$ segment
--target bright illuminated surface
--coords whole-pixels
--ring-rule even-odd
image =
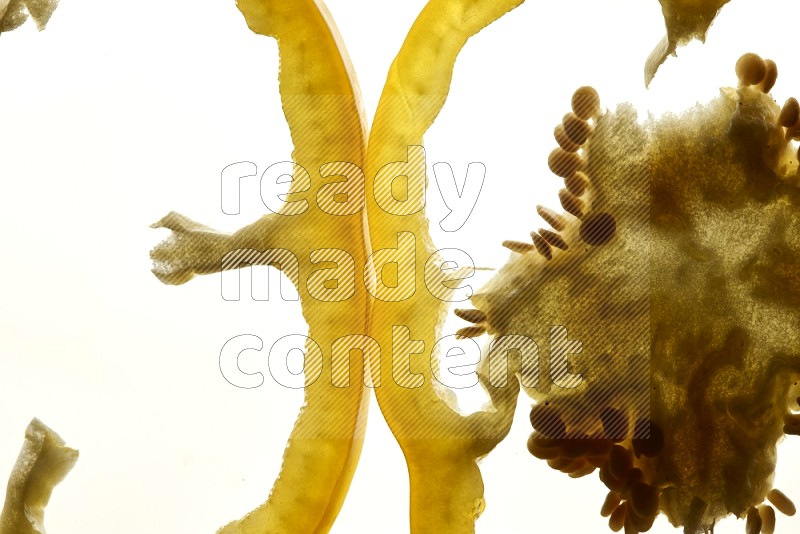
[[[6,258],[1,302],[0,479],[12,468],[29,418],[39,417],[82,453],[77,466],[55,492],[45,518],[49,532],[141,532],[210,532],[262,503],[277,473],[284,445],[303,395],[269,382],[249,392],[228,385],[218,370],[219,351],[224,342],[238,334],[258,334],[267,346],[282,336],[306,331],[296,302],[224,302],[219,294],[219,276],[202,277],[181,288],[165,288],[151,275],[147,253],[165,234],[147,228],[171,208],[219,229],[236,229],[263,213],[255,181],[243,183],[242,216],[225,216],[220,209],[220,170],[232,162],[251,160],[260,168],[287,159],[291,148],[275,85],[277,62],[275,41],[250,34],[232,1],[203,5],[180,1],[129,5],[64,2],[42,35],[29,25],[0,38],[0,63],[3,69],[0,173]],[[691,45],[665,63],[646,94],[642,82],[643,61],[663,32],[657,1],[527,3],[489,27],[467,44],[456,66],[450,99],[426,139],[428,166],[446,160],[460,177],[470,161],[484,162],[488,176],[475,211],[460,232],[446,234],[432,224],[437,246],[462,248],[481,266],[499,267],[507,256],[502,239],[523,239],[539,225],[535,204],[557,205],[558,180],[547,171],[546,156],[555,145],[550,134],[568,108],[570,95],[578,85],[595,85],[607,107],[628,100],[651,110],[680,109],[715,96],[718,86],[736,84],[733,65],[742,52],[753,51],[777,61],[780,74],[773,94],[779,102],[800,93],[800,74],[792,47],[800,7],[787,1],[732,2],[714,23],[705,46]],[[478,532],[603,532],[608,527],[598,513],[605,489],[595,475],[574,481],[526,453],[528,402],[523,398],[512,434],[482,463],[488,508],[477,524]],[[332,532],[408,532],[405,462],[374,405],[363,454],[345,505]],[[424,2],[369,2],[328,1],[356,68],[368,116],[372,116],[389,64]],[[797,437],[781,446],[775,486],[799,498],[800,445]],[[445,209],[436,189],[428,194],[434,222]],[[263,357],[242,358],[246,371],[265,370]],[[779,517],[778,532],[795,532],[800,520]],[[742,532],[745,523],[726,520],[716,532]],[[662,516],[651,532],[674,532]]]

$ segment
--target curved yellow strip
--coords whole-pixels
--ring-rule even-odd
[[[509,428],[518,392],[517,383],[494,393],[495,413],[481,412],[465,418],[449,408],[433,390],[430,360],[432,347],[436,341],[447,305],[428,290],[424,265],[435,250],[428,232],[428,222],[423,213],[425,180],[421,150],[408,147],[422,144],[422,135],[434,121],[447,97],[455,59],[468,38],[519,4],[523,0],[431,0],[418,17],[390,69],[370,135],[367,168],[367,197],[370,238],[375,255],[376,285],[370,289],[375,297],[370,323],[370,335],[379,342],[382,350],[381,387],[375,389],[381,409],[406,457],[411,482],[411,529],[413,533],[474,532],[474,521],[483,509],[483,485],[476,459],[487,453],[505,436]],[[381,269],[385,249],[397,249],[400,260],[396,272]],[[441,288],[441,280],[429,271],[428,286]],[[408,179],[392,180],[404,172]],[[406,184],[407,191],[396,190]]]
[[[294,145],[293,160],[308,172],[310,187],[304,194],[296,173],[290,201],[307,199],[308,211],[299,215],[271,215],[233,235],[231,248],[287,248],[299,259],[301,275],[322,270],[314,264],[338,259],[312,254],[315,249],[324,248],[346,250],[356,265],[363,265],[363,209],[351,215],[331,215],[319,207],[325,197],[319,172],[321,165],[332,162],[349,162],[361,167],[364,155],[365,130],[356,82],[343,45],[321,1],[295,0],[288,2],[261,0],[239,0],[238,5],[253,32],[277,38],[281,62],[279,81],[282,104]],[[353,357],[349,387],[334,387],[331,377],[331,347],[337,338],[366,332],[366,298],[364,289],[356,284],[354,296],[335,302],[321,301],[319,292],[312,294],[314,287],[302,280],[298,287],[304,315],[309,325],[309,338],[321,348],[323,375],[305,389],[305,404],[296,423],[284,454],[282,470],[266,502],[244,518],[221,529],[220,533],[320,533],[328,531],[342,504],[362,448],[369,391],[363,386],[363,366]]]
[[[306,348],[311,357],[307,358],[305,402],[285,450],[282,469],[266,502],[247,516],[222,528],[220,533],[327,533],[342,504],[363,444],[368,397],[361,360],[353,357],[347,387],[332,378],[332,348],[341,337],[366,334],[367,299],[363,284],[344,285],[331,289],[327,282],[364,263],[364,210],[358,206],[363,196],[363,177],[356,176],[342,182],[341,174],[362,166],[365,152],[365,129],[355,80],[341,42],[321,1],[240,0],[238,5],[253,32],[277,38],[281,62],[279,81],[282,105],[295,147],[292,157],[295,164],[291,191],[281,209],[230,235],[218,232],[172,212],[154,226],[173,229],[173,236],[150,253],[155,261],[154,273],[165,283],[180,284],[194,276],[238,267],[253,259],[252,251],[266,252],[281,249],[281,258],[295,258],[280,265],[281,269],[303,277],[294,277],[309,330]]]

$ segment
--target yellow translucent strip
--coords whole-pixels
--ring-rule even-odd
[[[408,161],[419,166],[419,153],[409,156],[408,146],[422,145],[422,136],[434,120],[445,101],[457,55],[469,37],[523,1],[519,0],[447,1],[431,0],[414,24],[391,67],[370,134],[367,168],[367,195],[370,241],[374,251],[413,244],[415,272],[409,274],[405,268],[385,269],[377,274],[387,287],[407,285],[407,276],[413,276],[414,287],[408,296],[381,290],[380,284],[372,290],[376,296],[370,321],[370,336],[379,341],[382,352],[381,385],[376,391],[381,410],[404,453],[408,465],[411,488],[411,529],[413,533],[474,532],[474,521],[483,509],[483,483],[475,460],[490,451],[508,431],[518,392],[517,382],[492,396],[497,412],[482,412],[466,417],[459,415],[437,396],[433,388],[430,357],[432,348],[438,337],[447,305],[426,288],[424,265],[435,249],[428,233],[428,222],[422,211],[407,214],[423,203],[424,178],[413,172],[409,173],[407,193],[402,191],[403,179],[391,186],[394,172],[379,172],[387,163]],[[384,209],[393,200],[407,200],[403,207]],[[393,298],[404,299],[397,302],[386,301]]]
[[[366,298],[363,286],[356,283],[353,296],[340,302],[324,302],[309,293],[308,274],[321,268],[311,263],[312,251],[325,248],[346,250],[357,266],[364,264],[363,235],[363,210],[350,215],[332,215],[321,210],[320,167],[329,162],[349,162],[362,167],[364,155],[365,131],[355,79],[341,40],[321,2],[295,0],[291,1],[239,0],[238,5],[251,29],[257,33],[274,37],[278,40],[281,63],[279,80],[282,103],[294,144],[293,160],[308,171],[311,183],[308,192],[288,196],[289,202],[307,199],[309,209],[300,215],[267,217],[234,235],[236,248],[286,248],[299,259],[300,280],[299,289],[304,316],[309,325],[309,337],[321,348],[323,374],[305,389],[305,405],[295,425],[284,455],[282,469],[267,502],[241,520],[221,529],[222,533],[321,533],[329,530],[343,502],[362,448],[369,390],[363,386],[363,364],[355,357],[352,361],[349,387],[334,387],[331,377],[331,346],[337,338],[366,332]],[[292,190],[302,189],[296,173]],[[343,178],[339,177],[323,180],[330,183]]]
[[[164,283],[184,283],[196,274],[238,267],[252,259],[252,254],[232,252],[240,249],[260,251],[283,249],[298,259],[293,269],[290,261],[279,266],[285,273],[299,275],[295,280],[309,330],[307,343],[305,404],[294,427],[284,454],[282,470],[266,502],[248,515],[220,530],[224,533],[326,533],[341,507],[362,447],[369,390],[365,388],[361,358],[352,357],[348,388],[332,384],[331,347],[338,338],[366,333],[366,293],[361,283],[332,292],[324,284],[330,278],[348,279],[341,271],[364,264],[364,209],[344,210],[360,203],[357,182],[326,186],[343,178],[334,174],[343,167],[335,163],[326,180],[320,177],[320,167],[329,162],[346,162],[363,166],[365,132],[355,80],[341,42],[328,15],[320,3],[312,0],[275,1],[263,0],[239,0],[238,5],[253,32],[277,38],[281,62],[279,81],[282,104],[295,149],[291,157],[296,164],[289,196],[278,214],[269,215],[229,236],[172,213],[153,226],[173,229],[173,236],[153,251],[154,272]],[[347,202],[335,193],[347,193]]]

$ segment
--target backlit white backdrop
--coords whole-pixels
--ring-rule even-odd
[[[236,161],[253,161],[259,169],[290,158],[291,146],[277,91],[277,49],[273,40],[251,34],[232,0],[137,1],[63,0],[45,32],[38,34],[32,24],[0,37],[0,223],[3,246],[0,299],[0,480],[12,469],[28,420],[38,416],[81,452],[79,464],[55,491],[45,519],[50,533],[210,533],[263,502],[277,473],[285,443],[303,396],[269,381],[253,391],[234,388],[219,373],[219,351],[225,341],[238,334],[256,334],[268,345],[283,335],[306,332],[297,302],[224,302],[218,276],[203,277],[181,287],[163,287],[150,272],[149,250],[168,234],[147,227],[172,209],[219,229],[234,230],[263,214],[256,182],[244,182],[241,216],[224,215],[220,208],[220,171]],[[718,86],[736,84],[733,65],[742,52],[753,51],[777,61],[780,75],[773,93],[780,102],[800,91],[800,70],[794,49],[800,5],[789,0],[732,0],[710,31],[707,45],[693,44],[666,62],[647,93],[643,86],[643,61],[664,32],[657,0],[576,0],[565,2],[529,1],[471,39],[458,59],[449,101],[426,138],[427,163],[448,162],[462,178],[470,161],[486,164],[486,183],[471,218],[458,232],[445,233],[432,223],[437,246],[462,248],[482,267],[500,267],[509,253],[499,245],[503,239],[524,239],[539,225],[535,204],[557,205],[558,180],[548,172],[545,158],[554,145],[551,131],[568,109],[571,92],[580,85],[594,84],[607,107],[631,100],[645,113],[681,109],[716,96]],[[483,463],[488,508],[477,524],[480,533],[604,532],[606,521],[597,514],[606,491],[595,475],[575,481],[532,458],[526,451],[528,401],[522,398],[512,433]],[[402,456],[373,401],[362,459],[333,533],[407,533],[407,480]],[[329,0],[328,4],[355,64],[368,116],[372,117],[390,63],[425,1]],[[800,498],[800,437],[781,446],[776,486]],[[436,189],[428,193],[432,220],[439,221],[446,210]],[[797,532],[800,518],[779,519],[778,532]],[[244,370],[265,370],[264,360],[243,356]],[[726,520],[716,532],[742,532],[744,524]],[[661,516],[652,532],[674,532]]]

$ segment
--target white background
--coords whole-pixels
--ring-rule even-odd
[[[150,273],[149,250],[167,234],[147,227],[172,208],[209,225],[232,231],[261,215],[256,183],[251,181],[241,216],[225,216],[220,209],[220,170],[232,162],[250,160],[262,171],[271,163],[288,159],[291,147],[278,99],[276,46],[271,39],[251,35],[233,2],[63,0],[45,32],[38,34],[32,24],[0,37],[0,187],[3,257],[0,308],[0,480],[12,469],[29,418],[39,417],[82,452],[77,466],[55,493],[45,520],[51,534],[209,532],[259,505],[267,496],[303,395],[269,382],[256,390],[242,391],[224,381],[217,364],[222,343],[238,334],[258,334],[268,345],[282,335],[306,332],[297,304],[282,301],[225,303],[219,296],[219,277],[209,276],[177,288],[162,286]],[[554,206],[560,182],[547,171],[546,156],[555,145],[550,134],[568,108],[572,90],[587,83],[597,87],[607,107],[626,100],[653,111],[678,110],[715,96],[718,86],[735,84],[733,66],[740,53],[751,50],[777,61],[780,75],[773,93],[780,103],[800,88],[795,48],[800,4],[787,0],[733,0],[712,28],[705,46],[691,45],[664,66],[646,94],[643,87],[643,61],[664,32],[657,0],[576,0],[565,2],[531,0],[470,40],[458,60],[449,101],[425,140],[429,165],[446,160],[460,177],[471,160],[487,166],[487,181],[472,218],[457,234],[436,233],[437,246],[463,248],[482,266],[498,268],[509,254],[498,245],[504,239],[523,239],[542,224],[533,208],[539,203]],[[605,532],[605,522],[597,513],[606,491],[595,475],[574,481],[527,454],[527,402],[523,399],[511,434],[484,463],[487,509],[477,526],[482,533]],[[402,457],[373,402],[364,453],[334,532],[407,533],[407,481]],[[373,114],[388,67],[424,1],[328,1],[356,68],[369,117]],[[800,438],[781,446],[776,485],[800,499]],[[429,195],[433,221],[441,220],[442,202],[434,188]],[[800,520],[779,518],[778,532],[797,532]],[[716,532],[742,532],[744,524],[726,520]],[[244,359],[246,369],[265,370],[263,359]],[[652,532],[674,532],[662,516]]]

